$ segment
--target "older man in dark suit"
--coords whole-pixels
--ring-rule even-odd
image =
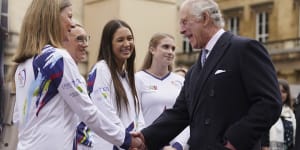
[[[190,125],[190,149],[195,150],[220,150],[224,149],[239,150],[260,150],[260,145],[259,141],[263,133],[267,132],[272,125],[278,120],[281,110],[281,101],[275,69],[265,48],[257,41],[237,36],[223,30],[224,22],[218,5],[212,0],[185,0],[180,8],[180,30],[183,35],[188,38],[193,48],[202,50],[199,56],[199,61],[194,64],[186,75],[185,83],[177,100],[172,109],[167,110],[150,126],[142,130],[141,133],[136,135],[144,139],[146,146],[151,150],[157,150],[173,138],[179,133],[188,125]]]

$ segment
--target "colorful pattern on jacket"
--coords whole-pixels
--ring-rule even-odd
[[[93,90],[95,80],[97,71],[97,69],[94,69],[88,76],[87,82],[87,86],[88,94],[90,94]]]
[[[81,144],[87,146],[87,147],[91,147],[92,145],[92,141],[90,133],[90,129],[84,124],[86,123],[81,122],[77,127],[76,132],[76,136],[73,143],[73,150],[77,150],[77,144]],[[93,90],[93,86],[95,81],[96,75],[96,70],[95,70],[88,75],[87,86],[88,94],[90,94]]]
[[[133,131],[134,127],[134,122],[133,122],[126,128],[126,132],[131,133],[129,132]],[[118,147],[114,145],[113,150],[119,150],[119,148]]]
[[[37,110],[36,115],[37,117],[39,113],[42,108],[58,93],[57,89],[62,79],[64,66],[62,57],[59,53],[55,53],[55,48],[54,48],[50,46],[46,46],[43,50],[43,53],[35,58],[33,61],[33,68],[35,76],[35,80],[33,84],[31,85],[36,86],[34,91],[33,96],[37,96],[36,104]]]
[[[85,123],[81,122],[77,127],[75,138],[73,144],[73,150],[77,150],[77,146],[79,146],[76,144],[82,144],[88,147],[91,147],[92,146],[91,133],[90,135],[91,130],[87,127]]]

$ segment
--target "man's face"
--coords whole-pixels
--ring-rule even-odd
[[[189,4],[186,3],[181,6],[179,14],[180,14],[180,33],[184,35],[187,39],[188,38],[191,45],[194,49],[200,49],[204,47],[205,45],[205,43],[203,37],[203,22],[204,21],[200,20],[191,14],[190,10],[190,4]]]
[[[87,54],[86,48],[88,47],[88,42],[89,38],[86,33],[84,29],[80,27],[76,26],[75,28],[72,28],[69,34],[69,40],[66,45],[65,47],[75,61],[77,63],[78,63],[84,60]]]

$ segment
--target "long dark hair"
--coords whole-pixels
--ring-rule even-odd
[[[288,93],[287,94],[286,100],[285,100],[284,104],[285,104],[291,108],[293,109],[293,102],[291,96],[290,87],[288,81],[284,79],[278,79],[279,85],[281,85],[283,88],[284,92]]]
[[[125,27],[129,29],[133,37],[133,33],[132,30],[129,25],[125,22],[121,20],[110,20],[104,27],[102,34],[100,46],[99,53],[97,60],[97,61],[101,60],[105,60],[109,68],[114,86],[115,90],[115,95],[118,112],[120,116],[121,108],[121,104],[125,104],[126,107],[128,112],[128,99],[126,93],[122,84],[118,76],[117,63],[113,53],[112,40],[113,42],[113,36],[117,30],[118,29],[122,27]],[[134,100],[135,107],[135,111],[139,113],[139,103],[138,99],[135,85],[134,72],[134,62],[136,54],[135,47],[133,47],[133,51],[131,55],[127,60],[125,64],[125,68],[128,74],[129,83]]]

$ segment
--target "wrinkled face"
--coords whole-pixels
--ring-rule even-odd
[[[82,62],[86,57],[87,53],[86,48],[88,47],[88,43],[89,37],[83,28],[77,26],[77,27],[71,29],[71,30],[68,37],[70,39],[66,42],[66,46],[65,47],[75,61],[77,63]]]
[[[286,90],[284,89],[282,85],[279,86],[280,89],[282,101],[284,103],[287,99],[287,95],[288,95]]]
[[[112,42],[113,52],[115,58],[118,64],[124,64],[124,63],[131,55],[134,49],[134,41],[133,36],[129,29],[125,27],[119,27],[121,28],[117,29],[113,36]]]
[[[202,36],[203,34],[203,21],[198,19],[193,15],[190,12],[189,4],[186,4],[182,6],[179,13],[180,17],[180,33],[184,35],[189,41],[191,45],[194,49],[200,49],[205,47],[206,43],[204,37]]]
[[[158,45],[154,48],[155,47],[150,47],[150,50],[153,56],[153,60],[158,62],[160,64],[168,66],[169,65],[173,63],[175,56],[175,51],[176,45],[175,47],[175,42],[172,38],[168,37],[164,37],[166,38],[161,39]]]
[[[64,37],[67,37],[67,34],[71,29],[74,25],[74,22],[72,20],[72,8],[73,7],[69,6],[65,8],[61,11],[60,15],[62,28],[64,30],[62,31],[64,35]]]

